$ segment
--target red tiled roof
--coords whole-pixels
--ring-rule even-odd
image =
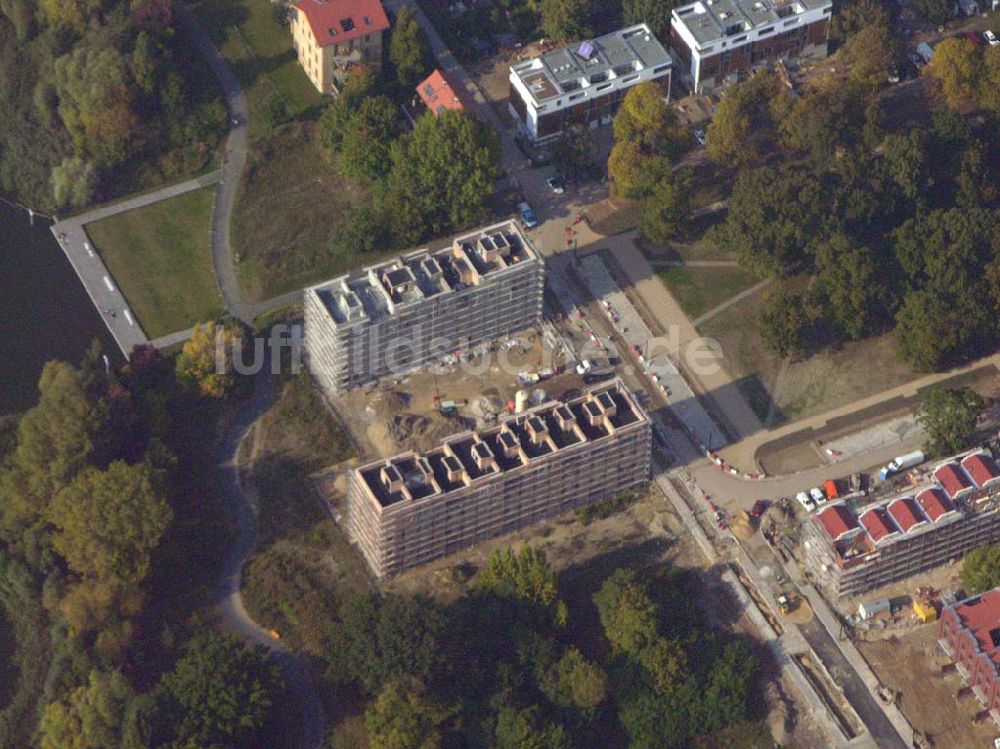
[[[993,638],[993,632],[1000,629],[1000,588],[996,588],[983,594],[974,601],[957,606],[956,613],[963,628],[973,633],[979,642],[983,651],[989,653],[996,649]]]
[[[944,515],[954,510],[954,508],[944,491],[937,487],[930,487],[917,495],[917,502],[931,521],[935,522]]]
[[[889,514],[884,507],[879,507],[868,510],[860,515],[860,521],[876,544],[892,535],[899,533]]]
[[[319,46],[324,47],[388,29],[389,22],[380,0],[299,0],[292,5],[305,15]]]
[[[957,463],[951,462],[944,464],[935,470],[934,476],[950,498],[955,499],[961,491],[972,487],[971,481],[966,473]]]
[[[962,462],[962,466],[972,478],[978,486],[982,487],[1000,478],[1000,471],[993,459],[984,453],[977,453],[967,456]]]
[[[915,526],[926,522],[926,519],[915,501],[910,496],[893,501],[888,507],[889,512],[892,516],[896,523],[904,533],[909,532]]]
[[[417,88],[418,94],[430,111],[436,115],[443,111],[450,110],[455,111],[465,109],[460,92],[453,88],[441,70],[435,69],[430,76],[420,83]]]
[[[856,517],[843,505],[838,505],[829,507],[816,515],[818,520],[832,539],[836,540],[842,536],[859,527]]]

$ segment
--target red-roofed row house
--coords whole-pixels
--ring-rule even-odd
[[[1000,541],[1000,467],[988,453],[977,451],[942,463],[932,472],[936,483],[921,490],[854,510],[843,502],[830,503],[803,525],[804,551],[806,562],[820,581],[836,595],[851,595],[901,579],[962,556],[976,546]]]
[[[311,82],[323,94],[334,93],[353,67],[380,68],[382,59],[382,33],[389,28],[389,21],[380,0],[299,0],[291,5],[291,27],[294,45],[298,58]]]
[[[1000,722],[1000,587],[983,594],[943,607],[939,628],[939,642],[985,709],[989,710],[996,721]]]

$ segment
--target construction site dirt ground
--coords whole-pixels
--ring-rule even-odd
[[[938,623],[931,623],[884,640],[857,643],[858,648],[882,684],[899,694],[899,706],[908,721],[931,739],[934,749],[982,749],[993,745],[993,740],[1000,732],[990,718],[977,726],[971,720],[982,709],[973,694],[956,701],[956,695],[963,685],[961,676],[954,671],[942,676],[939,669],[950,661],[937,644]]]
[[[535,405],[544,399],[559,398],[585,388],[582,377],[570,365],[560,339],[554,349],[540,331],[524,331],[511,337],[484,356],[471,360],[468,367],[458,365],[437,373],[430,367],[367,388],[356,390],[331,402],[346,427],[353,433],[363,462],[411,450],[420,451],[435,447],[447,436],[469,429],[479,429],[489,426],[515,402],[518,390],[526,390],[533,398],[527,405]],[[537,373],[554,366],[569,370],[534,384],[523,384],[518,381],[518,373]],[[449,415],[443,414],[438,404],[453,401],[457,408]]]

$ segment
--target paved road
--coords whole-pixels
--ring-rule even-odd
[[[218,610],[226,625],[246,643],[266,647],[281,667],[295,695],[300,715],[301,749],[318,749],[322,746],[324,720],[323,708],[307,666],[303,659],[290,651],[249,616],[242,603],[241,588],[243,567],[255,548],[257,527],[255,511],[251,500],[244,491],[236,462],[240,443],[271,402],[273,394],[269,367],[265,366],[255,378],[253,396],[219,444],[219,464],[220,486],[229,507],[235,518],[237,535],[226,556],[217,588]]]
[[[223,176],[220,171],[172,185],[58,221],[51,226],[52,231],[123,354],[128,357],[136,345],[145,345],[150,342],[113,278],[86,234],[85,227],[90,223],[218,183]]]
[[[209,65],[223,90],[231,122],[235,124],[231,128],[224,147],[222,174],[213,214],[212,241],[212,255],[216,278],[226,309],[234,316],[248,323],[253,321],[252,307],[245,303],[236,273],[230,239],[230,231],[238,184],[246,162],[248,134],[249,108],[245,95],[233,71],[212,42],[207,33],[183,2],[176,6],[182,30],[188,34]]]

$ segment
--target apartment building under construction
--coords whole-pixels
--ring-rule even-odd
[[[441,356],[541,324],[543,303],[544,265],[540,255],[513,221],[496,224],[459,237],[445,250],[413,252],[306,289],[304,294],[305,316],[305,345],[311,371],[329,395],[339,395],[351,388],[376,381],[387,375],[405,373]]]
[[[617,496],[649,480],[651,449],[651,421],[619,379],[596,387],[567,402],[550,402],[502,419],[498,425],[480,432],[466,431],[447,438],[441,446],[422,454],[409,452],[363,465],[350,473],[346,519],[347,529],[377,577],[387,576],[582,506]]]
[[[925,485],[888,499],[857,508],[840,501],[829,505],[804,522],[802,547],[807,565],[822,585],[835,595],[852,595],[899,580],[961,557],[973,548],[1000,541],[1000,468],[988,452],[978,450],[951,458],[937,465]]]

